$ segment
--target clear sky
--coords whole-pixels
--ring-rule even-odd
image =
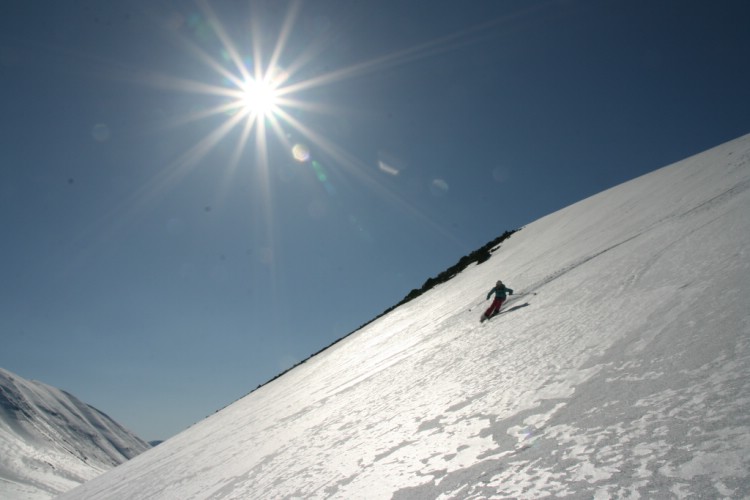
[[[209,4],[147,0],[124,2],[5,2],[0,25],[0,88],[2,95],[0,166],[0,367],[64,389],[105,412],[147,440],[169,437],[357,328],[487,241],[599,191],[750,132],[750,4],[744,1],[311,1],[302,3],[229,1]],[[513,269],[504,277],[512,287]]]

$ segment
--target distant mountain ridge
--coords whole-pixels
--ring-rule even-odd
[[[124,462],[148,449],[149,445],[103,413],[68,393],[40,382],[27,380],[0,367],[0,498],[50,498],[66,491]]]

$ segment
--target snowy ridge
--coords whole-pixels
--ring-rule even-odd
[[[148,445],[102,413],[65,392],[39,382],[27,380],[0,368],[0,498],[51,498],[86,481],[148,449]]]
[[[750,216],[750,135],[736,140],[601,193],[534,222],[508,239],[487,263],[471,266],[452,279],[375,321],[281,377],[150,451],[62,496],[69,499],[312,498],[748,498],[750,488]],[[498,278],[517,291],[538,293],[512,298],[503,314],[479,325],[486,294]]]

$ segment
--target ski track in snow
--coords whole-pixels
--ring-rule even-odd
[[[750,496],[750,263],[750,135],[612,189],[535,222],[513,236],[489,260],[386,315],[273,382],[163,444],[74,491],[63,498],[397,498],[745,498]],[[514,289],[539,294],[511,297],[502,314],[480,326],[484,296],[498,277]]]

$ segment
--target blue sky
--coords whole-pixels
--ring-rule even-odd
[[[9,2],[0,24],[0,84],[3,108],[0,159],[0,225],[4,234],[0,264],[0,367],[62,388],[102,410],[146,439],[166,438],[243,395],[290,366],[355,329],[464,256],[496,236],[612,186],[750,132],[749,6],[743,1],[570,1],[385,2],[243,2]],[[278,111],[250,122],[253,111],[237,104],[237,81],[274,61]],[[488,287],[500,277],[512,284],[513,269],[504,276],[487,276]]]

